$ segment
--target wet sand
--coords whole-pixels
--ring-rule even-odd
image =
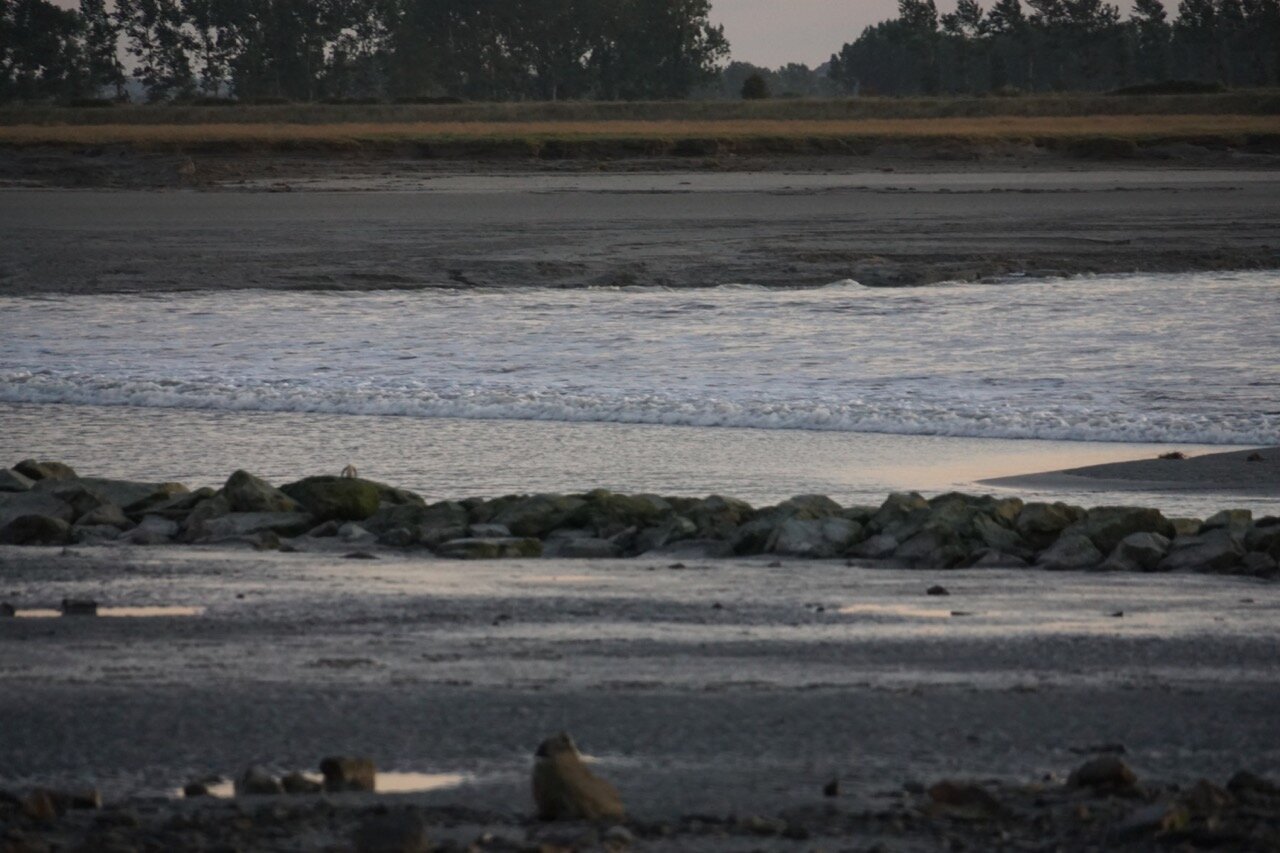
[[[0,192],[0,294],[163,292],[190,290],[644,286],[695,287],[739,283],[786,287],[822,285],[850,278],[874,286],[1103,272],[1280,268],[1280,170],[1036,166],[977,167],[933,162],[890,173],[862,166],[840,171],[570,173],[415,172],[387,163],[385,175],[353,175],[338,171],[250,179],[242,192],[51,191],[11,189]],[[269,192],[295,186],[308,192]]]
[[[983,480],[982,484],[1014,489],[1061,490],[1078,492],[1211,493],[1280,497],[1280,446],[1196,455],[1180,460],[1152,458],[1102,464],[1042,473]]]

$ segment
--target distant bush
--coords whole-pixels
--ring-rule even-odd
[[[216,107],[232,107],[241,105],[242,102],[234,98],[217,96],[200,96],[187,99],[178,99],[170,102],[175,106]]]
[[[66,102],[65,106],[70,108],[89,109],[95,109],[112,108],[118,104],[114,99],[100,98],[75,98]]]
[[[1113,90],[1107,94],[1121,96],[1144,95],[1183,95],[1218,94],[1226,92],[1227,88],[1219,82],[1206,82],[1190,80],[1165,80],[1161,81],[1134,85]]]
[[[409,96],[396,98],[394,103],[398,104],[421,105],[456,105],[466,103],[464,99],[453,96],[428,96],[420,95],[418,96]]]
[[[325,105],[338,106],[368,106],[381,105],[385,103],[382,99],[374,97],[328,97],[319,102]]]
[[[762,75],[755,73],[748,76],[743,83],[741,92],[743,100],[761,100],[768,99],[770,95],[767,83]]]

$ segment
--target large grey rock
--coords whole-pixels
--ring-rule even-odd
[[[451,559],[473,560],[540,557],[542,553],[542,543],[537,539],[512,537],[499,539],[486,539],[466,538],[454,540],[442,544],[435,550],[439,556]]]
[[[412,543],[434,547],[448,540],[466,538],[470,523],[468,510],[462,503],[447,501],[428,505],[407,504],[390,506],[385,504],[372,516],[364,521],[361,526],[381,536],[396,530],[409,530]],[[403,534],[396,534],[395,539],[403,539]]]
[[[1171,552],[1158,565],[1160,571],[1192,571],[1212,573],[1229,572],[1238,565],[1246,553],[1240,538],[1226,528],[1216,528],[1195,537],[1178,537],[1173,543]]]
[[[691,519],[678,515],[655,526],[646,528],[638,532],[634,544],[634,551],[640,554],[684,540],[696,537],[699,532],[699,528]]]
[[[1175,536],[1194,536],[1199,534],[1204,522],[1200,519],[1185,517],[1176,517],[1169,520],[1173,527]]]
[[[1033,549],[1040,550],[1047,548],[1054,543],[1065,529],[1081,519],[1084,515],[1084,509],[1062,503],[1027,503],[1017,517],[1014,527],[1018,533]]]
[[[1277,573],[1277,560],[1268,553],[1258,552],[1249,552],[1242,558],[1239,570],[1240,574],[1256,577],[1269,577]]]
[[[1230,509],[1221,511],[1206,519],[1202,524],[1199,532],[1203,534],[1214,530],[1225,529],[1237,534],[1243,534],[1252,526],[1252,511],[1243,509]]]
[[[749,505],[742,501],[717,495],[713,495],[701,500],[694,500],[685,505],[675,509],[696,526],[696,538],[719,539],[730,539],[738,527],[752,519],[756,511]]]
[[[127,533],[124,538],[130,543],[138,545],[157,545],[169,543],[178,535],[180,529],[177,522],[159,515],[148,515],[143,518],[135,528]]]
[[[599,488],[582,496],[583,503],[566,518],[563,526],[592,529],[602,538],[609,538],[631,527],[642,529],[674,514],[674,507],[658,495],[623,495]]]
[[[14,466],[14,470],[34,481],[51,480],[68,480],[78,478],[76,472],[69,466],[59,462],[51,461],[39,461],[32,459],[27,459]]]
[[[17,492],[28,491],[34,486],[36,481],[28,477],[13,469],[0,469],[0,492]]]
[[[59,493],[63,490],[78,487],[95,496],[103,502],[113,504],[130,513],[136,504],[140,508],[160,504],[189,493],[187,487],[179,483],[154,483],[98,478],[78,477],[71,479],[41,481],[35,486],[39,490]]]
[[[916,492],[902,493],[891,493],[868,523],[868,530],[874,534],[882,532],[890,525],[905,518],[915,511],[929,509],[929,502]]]
[[[991,548],[983,548],[973,554],[967,562],[967,567],[979,569],[1016,568],[1026,568],[1029,564],[1027,560],[1022,557],[1004,552]]]
[[[258,796],[283,794],[284,790],[280,780],[263,767],[257,766],[248,767],[235,781],[234,788],[235,796]]]
[[[216,497],[222,502],[226,512],[230,511],[222,497],[213,488],[203,487],[198,490],[152,501],[139,502],[125,507],[126,513],[136,519],[149,515],[155,515],[179,522],[184,522],[197,506]]]
[[[288,513],[299,512],[300,506],[297,501],[272,486],[264,480],[243,470],[238,470],[231,475],[222,489],[222,493],[231,512],[236,513]]]
[[[854,546],[847,552],[849,556],[862,559],[875,560],[883,560],[892,557],[901,544],[893,536],[886,534],[877,534]]]
[[[834,516],[839,516],[843,510],[841,506],[827,496],[810,494],[795,496],[779,504],[776,509],[781,510],[790,518],[803,520],[822,519]]]
[[[331,792],[349,792],[354,791],[373,792],[376,788],[376,768],[373,760],[365,757],[331,756],[323,759],[320,764],[320,770],[323,775],[325,790]]]
[[[988,549],[993,549],[1009,555],[1019,556],[1026,560],[1032,553],[1028,545],[1016,531],[1002,524],[990,515],[981,511],[971,519],[969,528],[974,538]],[[1020,500],[1017,505],[1021,507]]]
[[[771,514],[765,513],[744,523],[730,533],[728,539],[732,553],[741,556],[748,556],[766,553],[768,547],[778,526],[781,522]]]
[[[12,520],[0,528],[0,544],[31,546],[48,546],[68,544],[71,540],[71,525],[63,519],[40,515],[25,515]]]
[[[111,526],[121,531],[130,529],[135,526],[133,521],[129,518],[119,506],[111,503],[105,503],[87,512],[76,520],[76,524],[83,526]]]
[[[812,558],[828,558],[843,554],[860,536],[862,527],[858,523],[835,515],[808,519],[791,518],[781,523],[775,530],[771,540],[766,547],[768,551],[781,555]]]
[[[308,478],[281,486],[280,491],[297,502],[303,509],[320,521],[363,521],[378,512],[381,505],[384,486],[364,479],[329,476],[317,476]]]
[[[894,553],[894,559],[913,567],[920,568],[947,569],[958,565],[968,557],[968,552],[955,530],[945,525],[934,523],[926,526],[900,545]]]
[[[71,527],[71,541],[76,544],[93,545],[102,544],[119,540],[122,536],[122,530],[112,525],[84,525],[78,524]]]
[[[1252,552],[1259,552],[1268,554],[1274,558],[1280,559],[1280,524],[1264,526],[1258,526],[1250,529],[1245,535],[1244,542],[1246,549]]]
[[[1123,539],[1112,551],[1099,568],[1103,571],[1144,572],[1155,571],[1170,549],[1171,540],[1157,533],[1140,532],[1131,534]]]
[[[650,558],[679,560],[690,559],[716,559],[734,556],[733,545],[729,542],[717,539],[696,538],[678,541],[647,552],[645,556]]]
[[[472,520],[476,523],[491,523],[504,525],[517,537],[544,538],[553,531],[566,526],[571,515],[586,504],[581,497],[553,494],[536,494],[532,495],[510,496],[489,502],[476,511]]]
[[[485,524],[471,524],[467,532],[468,536],[475,538],[508,538],[513,536],[512,531],[503,524],[491,523]]]
[[[1050,547],[1037,556],[1037,565],[1045,569],[1058,571],[1081,570],[1093,568],[1103,562],[1104,556],[1088,537],[1073,533],[1065,533]]]
[[[77,516],[72,506],[50,493],[32,490],[23,492],[0,493],[0,528],[20,517],[30,515],[38,515],[60,519],[68,523],[72,522]]]
[[[1067,528],[1066,532],[1087,536],[1102,553],[1109,554],[1127,537],[1136,533],[1154,533],[1168,539],[1176,535],[1173,526],[1158,510],[1139,507],[1108,506],[1089,509],[1084,518]]]
[[[306,513],[290,512],[235,512],[210,519],[202,524],[195,536],[196,541],[211,542],[248,537],[266,532],[288,537],[302,535],[314,526],[314,519]]]

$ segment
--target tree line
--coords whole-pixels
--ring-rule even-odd
[[[843,92],[888,95],[976,94],[1027,91],[1105,91],[1161,81],[1178,80],[1241,87],[1280,85],[1280,0],[1181,0],[1172,19],[1162,0],[1135,0],[1130,17],[1123,18],[1117,6],[1098,0],[1018,0],[996,0],[987,10],[975,0],[959,0],[955,12],[940,15],[934,0],[899,0],[899,17],[868,28],[831,59],[828,74]]]
[[[131,78],[142,85],[149,100],[235,97],[244,100],[294,100],[415,98],[497,100],[587,98],[614,99],[678,99],[713,81],[729,47],[721,28],[708,22],[710,0],[114,0],[81,0],[78,10],[64,10],[45,0],[0,0],[0,100],[73,100],[112,92],[122,97]]]

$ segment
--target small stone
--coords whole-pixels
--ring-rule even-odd
[[[16,608],[11,604],[7,602],[0,602],[0,618],[7,618],[16,617]]]
[[[424,818],[416,811],[406,809],[382,814],[375,814],[366,819],[358,828],[353,838],[353,843],[356,853],[428,853],[432,848]]]
[[[376,770],[374,762],[370,758],[333,756],[325,758],[320,764],[320,770],[324,777],[324,790],[331,792],[358,791],[373,792],[376,786]]]
[[[1005,808],[993,795],[976,783],[943,780],[928,789],[928,796],[934,808],[949,814],[973,817],[993,817],[1004,813]]]
[[[185,798],[191,798],[206,797],[211,795],[208,785],[203,782],[188,782],[183,788],[183,794]]]
[[[823,796],[830,798],[834,798],[839,796],[841,792],[840,787],[840,782],[838,778],[834,778],[826,783],[823,788]]]
[[[47,791],[53,801],[57,810],[60,814],[73,810],[100,810],[102,806],[102,795],[97,789],[89,788],[80,790],[60,791]]]
[[[242,775],[236,781],[234,787],[236,796],[278,795],[283,793],[283,788],[277,778],[264,768],[259,766],[253,766],[246,769]]]
[[[369,561],[379,559],[376,555],[369,552],[361,551],[344,554],[344,559]]]
[[[926,594],[929,596],[949,596],[950,592],[944,587],[940,585],[934,585],[927,590]]]
[[[1096,758],[1085,763],[1071,773],[1067,785],[1073,788],[1088,788],[1101,793],[1130,793],[1136,790],[1137,782],[1136,774],[1120,759],[1111,755]]]
[[[1261,453],[1255,452],[1246,457],[1246,461],[1251,462],[1260,462],[1265,461],[1265,457],[1263,457]]]
[[[612,784],[593,773],[584,762],[572,738],[565,732],[544,741],[537,749],[532,777],[532,790],[539,818],[545,821],[574,820],[601,820],[620,821],[625,819],[625,811],[619,794]]]
[[[63,616],[98,616],[98,606],[97,602],[91,599],[82,599],[64,598],[61,603],[61,612]]]

